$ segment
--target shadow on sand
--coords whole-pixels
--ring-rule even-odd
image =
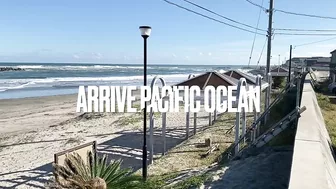
[[[104,154],[108,155],[109,159],[113,160],[114,159],[120,159],[123,161],[122,166],[123,168],[127,167],[131,167],[135,171],[142,167],[142,159],[143,137],[143,132],[138,131],[140,132],[120,131],[122,132],[112,133],[121,135],[117,137],[100,144],[97,147],[99,154]],[[185,129],[167,129],[166,138],[166,151],[174,147],[180,143],[185,139]],[[161,130],[155,130],[153,136],[154,144],[153,146],[154,156],[163,154],[163,142],[161,134]],[[150,146],[149,135],[147,135],[147,150],[150,151]]]
[[[129,167],[136,171],[142,168],[142,159],[143,137],[143,132],[136,132],[133,130],[126,130],[119,132],[95,135],[91,135],[88,137],[98,137],[112,135],[119,135],[119,136],[104,142],[97,145],[97,150],[100,155],[107,154],[110,160],[119,159],[123,160],[122,167],[123,168]],[[0,187],[5,189],[21,187],[45,188],[44,185],[52,175],[52,165],[51,163],[35,168],[36,169],[18,171],[14,172],[0,173]],[[186,139],[186,133],[185,126],[180,126],[176,128],[168,128],[166,131],[166,151],[174,147]],[[154,143],[153,147],[154,151],[154,157],[163,153],[163,146],[162,133],[161,129],[154,129]],[[149,135],[147,135],[147,150],[150,151],[149,140]],[[197,131],[204,130],[205,126],[198,126]],[[190,128],[190,136],[193,136],[193,128]],[[13,144],[16,145],[25,145],[23,144]],[[45,142],[51,142],[50,140]]]
[[[11,189],[19,187],[19,186],[28,188],[29,187],[44,189],[46,187],[42,186],[48,181],[48,177],[50,176],[52,171],[52,167],[51,163],[44,165],[31,170],[25,170],[13,172],[3,173],[0,174],[0,185],[2,189]],[[2,183],[6,183],[6,186],[3,186]],[[10,177],[10,178],[6,178],[6,177]]]

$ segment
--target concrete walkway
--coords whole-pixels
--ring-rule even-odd
[[[289,186],[290,189],[327,189],[336,188],[336,166],[333,154],[329,135],[326,129],[323,117],[317,101],[315,92],[311,84],[311,79],[308,74],[304,84],[301,102],[301,107],[306,106],[307,110],[302,113],[298,123],[294,147],[294,149]],[[316,74],[318,78],[322,74]]]

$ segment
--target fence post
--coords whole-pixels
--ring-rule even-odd
[[[236,145],[235,150],[235,155],[238,154],[239,150],[239,136],[240,136],[239,134],[240,130],[239,132],[240,128],[240,112],[237,111],[236,115],[235,130],[235,147]]]
[[[246,89],[247,83],[245,78],[241,78],[238,83],[236,95],[237,96],[235,104],[237,108],[236,116],[235,129],[235,155],[237,155],[239,153],[240,147],[239,148],[240,134],[239,136],[240,130],[241,114],[242,108],[240,108],[238,109],[241,91],[240,92],[241,87],[245,87]],[[244,140],[245,142],[245,137],[244,135],[246,132],[246,117],[242,119],[245,123],[243,123],[242,134],[241,138],[242,137],[244,137],[243,141]],[[244,116],[244,111],[243,114]]]
[[[300,100],[301,90],[300,92],[301,88],[301,78],[300,75],[297,79],[297,94],[296,98],[297,96],[296,101],[296,107],[300,107]]]
[[[266,74],[268,75],[268,81],[266,81],[270,84],[269,85],[267,89],[268,96],[267,97],[265,103],[265,110],[263,111],[266,111],[269,107],[271,95],[272,83],[271,85],[272,81],[272,78],[271,73]],[[264,121],[266,124],[268,119],[269,114],[268,112],[265,116]]]
[[[242,112],[242,129],[243,143],[245,143],[246,139],[245,135],[246,133],[246,117],[245,108]]]
[[[261,90],[262,84],[262,79],[261,75],[257,75],[257,77],[256,84],[260,87],[259,94],[262,94],[262,88]],[[259,137],[259,124],[255,124],[257,125],[254,127],[256,127],[253,132],[253,140],[255,140],[258,135]],[[260,112],[256,112],[256,110],[254,107],[254,122],[256,122],[256,121],[260,116]],[[259,98],[259,107],[261,110],[261,98]]]
[[[190,138],[189,137],[189,132],[190,118],[190,113],[188,109],[188,112],[186,114],[186,139]]]
[[[194,136],[196,134],[197,130],[196,131],[197,127],[197,112],[195,112],[194,115]]]
[[[150,110],[150,134],[149,141],[150,145],[149,148],[150,152],[149,157],[149,163],[151,164],[153,163],[154,149],[154,126],[155,128],[154,115],[152,107]],[[157,80],[159,79],[161,82],[162,86],[165,86],[166,84],[164,79],[162,78],[158,78],[158,76],[155,76],[152,81],[151,84],[151,88],[153,92],[153,88],[155,85]]]
[[[218,120],[217,119],[217,110],[215,108],[214,113],[214,121]]]
[[[151,109],[150,116],[150,156],[149,161],[151,165],[153,163],[154,147],[154,140],[153,133],[154,127],[155,121],[154,123],[154,118],[152,110]]]
[[[163,112],[162,115],[162,135],[163,139],[162,137],[163,143],[163,150],[162,155],[165,155],[166,151],[166,112]]]

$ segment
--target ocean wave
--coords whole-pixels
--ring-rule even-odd
[[[215,70],[220,73],[224,73],[228,70],[221,69],[219,70]]]
[[[33,79],[4,79],[0,80],[0,92],[8,90],[28,88],[45,87],[75,87],[81,85],[87,85],[87,84],[91,85],[110,84],[115,85],[119,84],[121,85],[125,84],[142,85],[143,76],[124,76],[120,77],[71,77],[55,78]],[[161,77],[165,79],[167,83],[176,82],[182,81],[187,79],[189,74],[172,74],[168,75],[148,75],[147,78],[149,82],[156,76]]]
[[[31,82],[27,82],[23,84],[21,83],[23,82],[19,82],[19,85],[15,85],[3,87],[0,87],[0,92],[1,92],[11,89],[20,89],[28,87],[29,85],[33,85],[36,83],[32,81]],[[11,84],[15,84],[15,82],[10,82]]]
[[[86,65],[88,66],[80,65],[65,65],[67,66],[61,65],[20,65],[16,66],[11,66],[14,68],[20,68],[22,69],[34,71],[35,70],[93,70],[101,70],[112,69],[110,70],[117,69],[140,69],[140,70],[144,69],[143,66],[130,66],[124,65],[120,66],[116,65]],[[153,67],[147,67],[147,69],[156,69]]]

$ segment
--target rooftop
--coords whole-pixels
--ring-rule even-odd
[[[236,79],[223,74],[221,74],[217,72],[207,72],[203,74],[202,74],[184,81],[177,84],[174,86],[193,86],[195,85],[200,87],[202,91],[203,90],[204,90],[206,86],[214,86],[215,88],[219,86],[225,85],[226,86],[234,86],[238,84],[238,80]]]

